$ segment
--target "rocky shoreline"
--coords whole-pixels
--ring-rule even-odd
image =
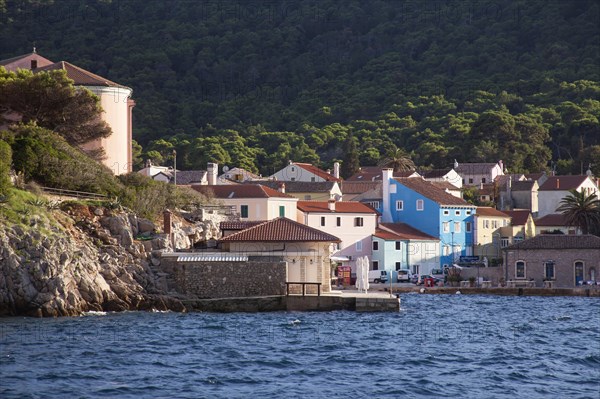
[[[78,204],[70,204],[62,210],[52,210],[49,217],[28,216],[25,224],[9,226],[0,223],[0,316],[12,316],[21,315],[42,317],[75,316],[88,311],[167,310],[182,312],[187,310],[180,299],[167,293],[162,287],[161,278],[153,269],[160,264],[160,254],[165,251],[173,251],[173,245],[189,245],[190,238],[218,234],[214,221],[197,227],[175,228],[173,241],[165,234],[157,234],[155,225],[150,221],[125,212]]]

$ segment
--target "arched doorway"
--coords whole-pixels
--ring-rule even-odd
[[[574,269],[575,285],[578,286],[582,284],[584,279],[584,263],[581,261],[576,261],[574,264]]]

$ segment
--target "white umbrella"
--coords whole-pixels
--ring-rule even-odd
[[[370,264],[369,260],[367,256],[366,256],[364,257],[363,258],[363,279],[364,277],[363,287],[366,293],[369,288],[369,280],[368,276],[370,268]]]
[[[363,282],[362,273],[362,261],[360,257],[358,257],[355,264],[356,270],[356,281],[355,285],[358,290],[361,291],[362,289]]]

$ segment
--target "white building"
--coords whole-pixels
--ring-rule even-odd
[[[459,164],[455,161],[454,169],[461,178],[462,185],[471,186],[479,186],[483,183],[484,184],[493,183],[498,176],[504,175],[504,166],[501,160],[496,163],[469,163]]]
[[[270,176],[270,179],[281,181],[291,181],[314,182],[334,181],[338,182],[340,181],[339,174],[339,170],[340,166],[338,162],[334,163],[334,169],[332,174],[331,174],[316,167],[311,164],[305,163],[298,163],[289,161],[287,166]]]
[[[575,190],[579,192],[583,191],[588,195],[594,194],[598,195],[598,186],[590,176],[586,175],[577,175],[575,176],[551,176],[538,188],[538,217],[542,217],[551,214],[555,214],[557,209],[560,205],[560,201],[568,195],[570,190]]]

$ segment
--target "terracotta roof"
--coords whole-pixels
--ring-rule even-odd
[[[270,198],[274,197],[287,198],[293,198],[293,197],[259,184],[245,184],[241,185],[222,185],[200,186],[192,186],[193,189],[204,194],[213,194],[215,198],[222,199],[253,198]]]
[[[507,247],[505,250],[518,250],[532,249],[536,250],[541,249],[600,249],[600,238],[592,235],[574,235],[552,234],[546,235],[542,234]]]
[[[431,181],[433,182],[429,182],[438,188],[439,188],[443,190],[458,191],[460,191],[460,189],[449,182],[447,181]]]
[[[457,173],[462,174],[484,174],[489,173],[491,169],[495,167],[498,163],[465,163],[457,165],[459,166],[454,168]]]
[[[546,181],[540,186],[539,191],[567,191],[572,189],[576,189],[589,177],[585,175],[570,175],[568,176],[552,176],[548,177]]]
[[[375,235],[381,238],[388,239],[385,237],[397,237],[389,239],[412,240],[430,240],[439,241],[439,239],[423,232],[407,224],[403,223],[382,223],[379,225],[387,230],[377,229]]]
[[[224,222],[220,222],[220,230],[243,230],[263,223],[266,221],[222,221]]]
[[[494,208],[490,207],[477,207],[476,214],[478,216],[500,217],[506,217],[504,218],[510,217],[509,215]]]
[[[366,166],[360,168],[358,172],[351,176],[344,181],[352,182],[356,181],[363,182],[382,181],[382,168],[377,166]]]
[[[512,218],[511,223],[512,225],[516,226],[525,225],[527,222],[528,218],[531,213],[530,210],[521,209],[519,210],[504,211],[502,212],[506,214]]]
[[[533,173],[525,174],[525,177],[528,179],[534,180],[536,181],[540,179],[542,177],[546,175],[546,173],[544,172],[541,172],[537,173]]]
[[[340,188],[343,194],[361,194],[370,190],[375,189],[382,186],[382,180],[378,181],[343,181]]]
[[[549,214],[537,219],[535,219],[535,225],[538,226],[567,226],[568,224],[563,214]]]
[[[73,80],[75,85],[86,86],[100,86],[124,88],[128,89],[126,86],[120,85],[107,79],[64,61],[62,61],[35,69],[34,72],[58,70],[65,70],[69,78]]]
[[[318,176],[327,181],[341,181],[341,180],[309,163],[294,163],[294,165],[296,165],[309,172],[314,174],[314,175]]]
[[[312,212],[317,213],[350,213],[373,214],[377,214],[377,211],[365,204],[359,202],[345,201],[339,201],[335,202],[335,211],[329,210],[328,201],[298,201],[297,207],[300,211],[308,213]]]
[[[494,183],[490,183],[486,184],[481,184],[477,190],[477,194],[480,195],[487,195],[493,197],[495,193],[495,188],[496,188]]]
[[[290,181],[275,181],[271,180],[269,181],[247,181],[243,184],[260,184],[271,188],[276,190],[283,184],[285,184],[285,193],[291,193],[316,192],[329,193],[335,187],[336,181],[314,182]]]
[[[431,183],[421,178],[395,178],[395,180],[408,188],[441,205],[458,206],[475,206],[460,198],[454,196],[437,187]]]
[[[276,219],[270,220],[230,235],[219,240],[221,242],[342,242],[339,238],[311,227],[302,224],[286,218],[282,217]]]

